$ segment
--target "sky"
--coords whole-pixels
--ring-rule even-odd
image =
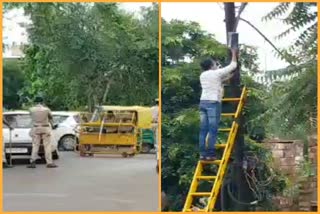
[[[223,3],[216,3],[214,2],[210,3],[198,2],[196,3],[162,3],[161,12],[164,19],[168,21],[175,19],[189,21],[195,21],[199,23],[202,29],[214,34],[217,40],[222,43],[226,44],[226,35],[224,19],[224,14]],[[294,37],[296,35],[293,35],[283,40],[276,40],[275,36],[286,30],[287,26],[283,25],[279,20],[270,22],[265,22],[261,21],[262,16],[266,14],[274,8],[278,3],[249,3],[241,15],[241,17],[249,21],[253,24],[279,48],[288,46]],[[257,32],[244,22],[240,22],[238,26],[239,39],[239,43],[255,46],[258,48],[259,63],[259,67],[262,71],[282,68],[288,65],[287,63],[275,57],[274,54],[273,49]]]
[[[19,44],[20,43],[26,43],[27,41],[27,33],[25,28],[19,26],[19,23],[22,22],[27,23],[28,19],[23,15],[23,10],[19,9],[15,9],[15,10],[10,11],[4,15],[3,26],[3,42],[6,44],[10,44],[15,43]]]
[[[8,45],[17,44],[26,44],[28,41],[28,37],[26,29],[23,27],[19,26],[19,23],[30,23],[30,20],[26,17],[24,15],[24,11],[21,9],[14,9],[5,14],[4,13],[3,26],[3,43]],[[124,9],[130,12],[134,13],[139,11],[139,9],[143,6],[151,6],[152,3],[140,3],[136,2],[138,3],[119,3],[119,6]],[[6,50],[4,53],[4,57],[9,57],[12,55],[10,51]]]
[[[190,21],[195,21],[199,23],[202,29],[214,34],[219,42],[226,43],[225,27],[224,18],[223,4],[214,2],[210,3],[196,2],[198,3],[162,3],[161,12],[164,19],[168,21],[175,19]],[[288,46],[294,37],[294,35],[282,40],[276,40],[274,37],[286,29],[285,25],[278,21],[266,22],[261,21],[261,17],[267,13],[275,7],[278,3],[249,3],[242,14],[242,17],[246,19],[256,26],[263,33],[279,48]],[[258,33],[245,23],[240,22],[238,28],[239,38],[239,42],[242,43],[255,46],[258,48],[259,66],[261,70],[271,70],[284,67],[288,64],[274,56],[273,48],[267,43],[264,40]],[[5,15],[10,19],[4,19],[4,29],[3,33],[4,39],[4,43],[10,44],[14,43],[27,43],[27,35],[25,29],[20,27],[17,23],[22,21],[28,21],[23,15],[23,10],[17,10]],[[148,6],[152,3],[120,3],[120,7],[131,12],[138,12],[141,6]]]

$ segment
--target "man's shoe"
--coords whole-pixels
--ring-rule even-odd
[[[9,168],[11,167],[7,164],[9,163],[3,163],[3,168]]]
[[[53,164],[47,164],[47,168],[57,168],[58,166],[52,163]]]
[[[31,162],[27,167],[28,168],[36,168],[36,166],[35,162]]]
[[[210,156],[205,158],[207,159],[205,160],[210,161],[214,161],[218,159],[214,156]]]
[[[201,155],[200,156],[200,160],[206,160],[206,157]]]

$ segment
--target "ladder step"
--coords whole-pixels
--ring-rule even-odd
[[[211,192],[196,192],[194,193],[189,194],[192,196],[205,196],[209,197],[211,194]]]
[[[227,144],[216,144],[215,146],[217,149],[224,148],[225,148]]]
[[[216,160],[212,161],[206,160],[201,160],[200,162],[203,164],[210,164],[219,165],[221,162],[221,160]]]
[[[196,179],[201,180],[214,180],[218,177],[216,176],[197,176]]]
[[[231,128],[220,128],[222,129],[218,129],[218,131],[225,132],[230,132],[231,130]]]
[[[221,116],[226,117],[234,117],[235,115],[235,113],[222,113]]]
[[[186,212],[205,212],[205,210],[203,209],[187,209]]]
[[[238,98],[223,98],[222,101],[229,102],[235,101],[239,101],[242,99]]]

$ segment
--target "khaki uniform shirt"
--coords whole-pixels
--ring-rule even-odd
[[[31,134],[50,134],[52,128],[50,122],[49,117],[51,117],[51,110],[48,108],[42,105],[39,104],[29,109],[31,115],[32,123],[33,127],[31,132],[33,133]]]

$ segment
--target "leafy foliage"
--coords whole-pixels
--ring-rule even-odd
[[[294,60],[299,63],[304,62],[311,60],[315,60],[317,51],[317,3],[308,3],[301,2],[297,3],[281,3],[265,16],[262,18],[266,21],[278,18],[282,18],[281,20],[284,24],[288,25],[288,29],[283,32],[276,37],[279,39],[284,39],[291,33],[299,31],[299,35],[296,39],[288,49],[283,51],[288,55]],[[285,14],[289,12],[288,16]],[[286,16],[283,18],[281,17]]]
[[[288,25],[288,29],[279,35],[277,39],[285,39],[290,34],[296,32],[301,32],[296,40],[285,51],[287,56],[296,61],[296,65],[281,69],[266,72],[265,77],[274,81],[279,77],[286,77],[285,82],[275,82],[273,83],[271,92],[266,104],[273,107],[267,110],[267,114],[260,116],[264,118],[269,118],[268,129],[276,136],[280,137],[305,139],[310,134],[315,131],[315,124],[317,112],[317,84],[316,80],[317,72],[317,14],[316,3],[280,3],[275,9],[262,18],[267,21],[285,16],[281,21]],[[273,116],[269,117],[271,113]]]
[[[15,108],[19,108],[23,101],[21,99],[20,101],[19,92],[24,86],[25,80],[24,74],[21,68],[21,63],[19,60],[15,59],[5,59],[3,62],[3,100],[4,100],[3,104],[6,109]]]
[[[25,50],[24,69],[28,83],[23,92],[23,96],[31,98],[40,93],[45,95],[48,105],[53,108],[64,109],[73,109],[86,106],[90,108],[98,104],[137,105],[149,105],[157,95],[158,87],[158,7],[156,3],[149,8],[141,8],[141,18],[137,18],[133,15],[121,10],[117,4],[111,3],[26,3],[19,5],[18,3],[12,6],[24,8],[26,15],[31,17],[32,25],[28,29],[30,44]],[[5,8],[12,7],[11,3],[6,3]]]
[[[196,58],[208,56],[214,56],[218,59],[223,61],[225,59],[226,49],[220,43],[215,40],[213,35],[203,31],[198,23],[194,22],[188,22],[177,20],[173,20],[169,23],[162,19],[162,59],[163,65],[171,65],[178,64],[179,62],[183,63],[186,58],[192,60]]]

